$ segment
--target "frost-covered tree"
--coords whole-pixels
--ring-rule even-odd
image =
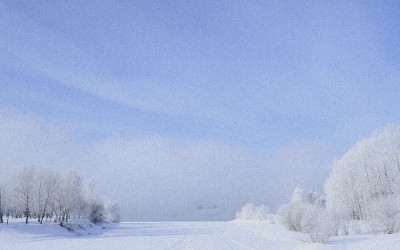
[[[43,223],[43,219],[46,217],[49,217],[49,214],[53,208],[54,204],[55,195],[57,194],[58,189],[60,185],[60,177],[56,173],[46,169],[39,169],[36,178],[37,178],[36,185],[36,209],[37,207],[36,213],[38,222]]]
[[[77,216],[79,217],[81,208],[80,203],[84,202],[83,201],[81,195],[81,180],[79,176],[75,172],[71,170],[67,170],[64,174],[60,184],[61,184],[57,194],[55,209],[57,220],[61,226],[67,223],[72,217]]]
[[[28,223],[29,218],[31,215],[31,210],[33,210],[34,199],[34,195],[35,167],[31,166],[23,168],[20,172],[19,170],[14,177],[14,182],[13,195],[15,199],[16,204],[25,217],[25,222]]]
[[[392,200],[397,200],[400,196],[400,125],[390,125],[382,130],[375,131],[370,138],[367,138],[360,141],[353,147],[340,159],[335,162],[331,175],[326,181],[325,188],[328,210],[333,211],[337,214],[346,219],[364,220],[364,219],[373,221],[380,220],[384,220],[380,214],[384,214],[387,206],[382,205],[387,201],[390,196]],[[392,231],[385,229],[386,233]]]
[[[6,182],[0,184],[0,223],[2,223],[4,215],[7,217],[7,223],[10,216],[18,218],[25,217],[25,222],[28,223],[29,219],[35,218],[41,224],[46,217],[46,222],[53,220],[63,226],[70,226],[76,223],[84,223],[87,219],[94,223],[111,222],[115,222],[119,221],[119,207],[117,202],[108,200],[100,196],[95,189],[93,184],[88,185],[85,195],[82,192],[82,186],[81,179],[73,170],[67,170],[61,178],[57,173],[49,170],[31,166],[15,172]]]
[[[10,216],[14,216],[16,215],[16,211],[20,211],[23,209],[17,209],[17,205],[16,201],[15,190],[14,185],[17,184],[13,182],[14,178],[9,178],[8,180],[1,184],[2,188],[1,192],[2,192],[1,196],[2,202],[2,210],[3,214],[6,218],[6,221],[7,225],[10,217]]]

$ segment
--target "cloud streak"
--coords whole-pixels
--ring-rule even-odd
[[[359,81],[363,76],[354,69],[354,63],[367,63],[371,69],[378,68],[395,77],[391,69],[381,60],[378,52],[373,50],[363,54],[364,49],[370,48],[369,42],[357,39],[373,32],[374,28],[370,24],[357,32],[358,19],[364,19],[356,14],[342,22],[327,23],[335,18],[342,6],[331,15],[314,14],[320,9],[323,14],[326,9],[317,5],[309,10],[300,9],[299,16],[278,25],[281,16],[272,15],[264,21],[264,14],[254,10],[265,8],[265,6],[248,6],[242,12],[237,12],[240,6],[232,6],[222,13],[222,20],[231,30],[228,37],[235,37],[237,30],[242,30],[250,38],[265,28],[267,36],[257,37],[262,40],[270,36],[271,42],[264,45],[271,53],[260,61],[253,55],[256,51],[249,51],[252,60],[230,64],[230,59],[221,62],[232,48],[224,49],[210,45],[210,49],[220,49],[215,57],[197,56],[199,48],[182,35],[174,38],[165,27],[146,23],[141,24],[153,31],[155,38],[171,39],[176,41],[158,49],[162,62],[170,66],[154,69],[153,76],[135,76],[121,77],[114,73],[101,62],[78,47],[61,34],[51,30],[44,25],[16,11],[5,4],[0,4],[2,26],[0,28],[0,47],[21,59],[23,67],[40,73],[58,83],[90,94],[102,99],[147,112],[192,118],[200,122],[212,122],[218,126],[247,133],[253,137],[261,135],[263,131],[263,119],[273,119],[275,114],[296,115],[311,117],[317,115],[331,119],[339,119],[328,114],[342,112],[350,104],[365,110],[368,93],[360,87]],[[311,26],[301,22],[298,30],[292,30],[288,26],[297,19],[308,20],[314,16],[323,23]],[[177,43],[182,50],[187,50],[187,54],[181,53],[174,55],[170,51]],[[338,36],[342,29],[350,36],[347,40]],[[235,18],[248,24],[248,29],[235,22]],[[214,43],[218,41],[229,43],[218,36],[212,38]],[[287,6],[274,6],[283,9],[290,13],[291,9]],[[262,49],[255,42],[251,41],[255,48]],[[347,53],[334,53],[342,49]],[[250,15],[249,11],[255,11],[254,15]],[[356,23],[346,26],[347,22]],[[337,48],[341,43],[344,48]],[[337,39],[332,41],[332,35]]]
[[[216,107],[211,108],[197,97],[194,89],[186,89],[181,91],[168,82],[159,82],[159,79],[129,79],[119,78],[109,73],[93,58],[57,33],[15,11],[4,4],[0,4],[0,11],[3,13],[0,20],[3,24],[0,28],[0,47],[5,51],[16,56],[22,60],[22,66],[29,70],[37,71],[58,83],[93,95],[103,99],[116,102],[123,105],[145,111],[173,115],[186,115],[205,118],[220,119],[219,117],[227,115]],[[229,118],[223,121],[228,122]]]

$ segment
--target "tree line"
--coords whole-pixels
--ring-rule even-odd
[[[0,223],[4,223],[5,220],[8,225],[9,218],[24,218],[26,223],[31,219],[35,219],[40,223],[53,221],[62,226],[66,226],[75,223],[83,223],[86,219],[94,223],[109,222],[114,222],[119,221],[119,210],[117,202],[108,200],[98,194],[93,183],[83,186],[81,178],[73,170],[68,170],[62,175],[48,169],[40,168],[33,166],[28,166],[11,174],[9,178],[0,184]]]

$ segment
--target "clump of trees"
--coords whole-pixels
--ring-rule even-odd
[[[368,225],[373,233],[383,232],[388,234],[397,233],[400,229],[400,125],[389,125],[385,129],[374,132],[371,137],[360,141],[341,158],[335,162],[330,176],[325,183],[325,197],[320,197],[316,194],[298,188],[294,191],[291,201],[280,208],[278,212],[282,222],[289,230],[301,232],[308,234],[312,242],[324,242],[331,236],[340,234],[357,233],[361,231],[360,224]]]
[[[390,234],[399,231],[400,227],[400,147],[400,126],[396,125],[391,125],[382,130],[374,132],[371,137],[360,141],[352,148],[340,159],[334,165],[333,170],[325,185],[325,190],[327,197],[327,208],[337,214],[343,221],[354,220],[363,220],[369,222],[375,232],[380,231]]]
[[[119,211],[117,202],[107,200],[99,195],[95,190],[94,185],[90,183],[86,188],[82,188],[82,182],[80,177],[72,170],[68,170],[61,176],[53,171],[32,166],[28,166],[12,174],[9,179],[0,185],[0,223],[4,223],[4,216],[7,224],[10,217],[17,218],[25,218],[25,222],[28,223],[30,219],[35,219],[40,223],[53,221],[62,226],[66,226],[77,223],[80,224],[89,219],[92,223],[115,222],[119,221]]]

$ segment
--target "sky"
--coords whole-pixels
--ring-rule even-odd
[[[14,169],[34,165],[61,171],[73,169],[86,180],[93,180],[106,197],[120,201],[122,220],[230,220],[241,206],[248,202],[269,205],[273,211],[290,199],[291,192],[297,186],[322,193],[325,180],[329,175],[334,160],[341,157],[356,142],[391,123],[400,123],[400,17],[400,3],[396,1],[57,1],[0,1],[0,147],[1,157],[0,168],[4,178]]]

